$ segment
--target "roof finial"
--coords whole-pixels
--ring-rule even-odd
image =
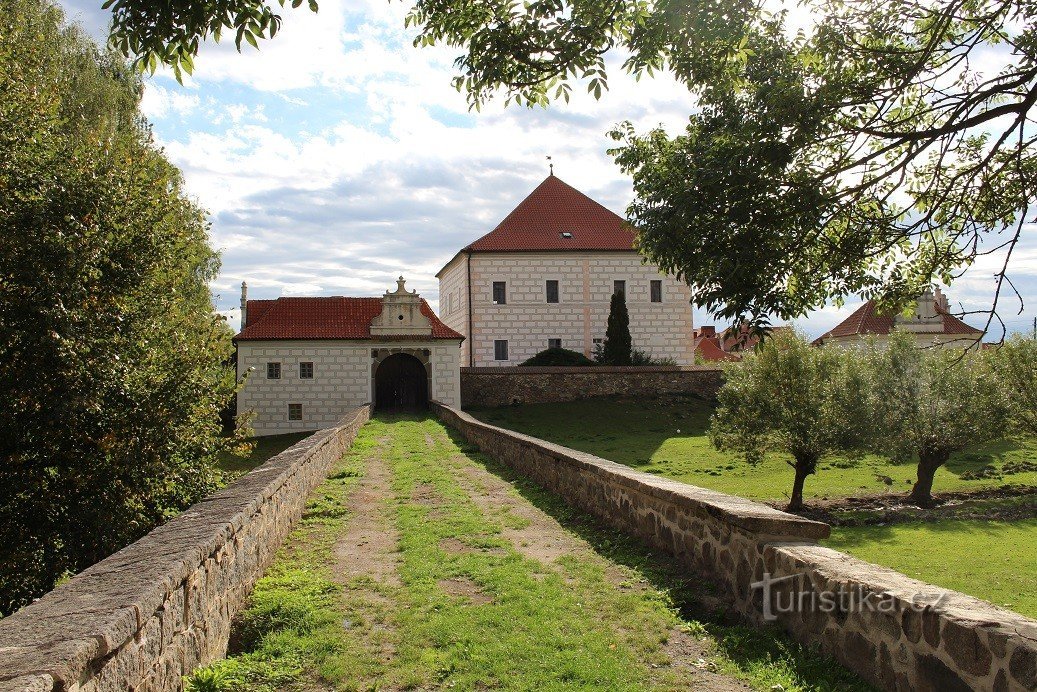
[[[553,177],[553,167],[552,156],[549,155],[545,157],[549,163],[549,175]]]

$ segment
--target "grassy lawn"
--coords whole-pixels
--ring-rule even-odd
[[[670,399],[651,400],[596,399],[556,404],[539,404],[469,411],[473,415],[487,422],[587,452],[645,471],[728,493],[761,500],[781,500],[790,494],[793,474],[783,455],[772,454],[756,467],[748,465],[736,454],[715,451],[706,435],[712,405],[696,398]],[[883,457],[867,456],[861,459],[831,458],[822,460],[818,474],[808,477],[803,498],[833,498],[864,494],[909,492],[915,477],[914,463],[896,464]],[[989,488],[1007,483],[1037,485],[1037,470],[1003,474],[1001,478],[983,477],[993,471],[1012,470],[1012,464],[1037,462],[1037,439],[1026,443],[1005,441],[979,446],[953,456],[948,465],[937,472],[933,491]]]
[[[236,476],[250,471],[313,433],[309,432],[293,433],[252,438],[248,441],[253,444],[252,451],[246,456],[239,456],[228,453],[221,454],[219,460],[219,468],[226,473]]]
[[[827,659],[794,644],[778,632],[712,623],[697,612],[694,597],[703,585],[673,562],[604,527],[474,451],[430,418],[377,418],[363,428],[354,446],[311,499],[303,523],[282,548],[271,570],[261,579],[239,625],[234,655],[194,674],[189,690],[436,689],[685,689],[692,679],[712,690],[738,689],[737,677],[759,690],[866,690],[865,684]],[[367,536],[392,536],[386,559],[374,539],[362,547],[371,564],[368,575],[342,565],[343,536],[353,536],[357,526],[368,526]],[[542,528],[568,547],[552,558],[537,555]],[[675,663],[674,640],[696,652],[683,668]],[[385,521],[380,531],[372,533],[370,521]]]
[[[967,593],[1037,619],[1037,518],[1010,522],[966,520],[945,520],[937,522],[918,522],[881,526],[836,527],[826,545],[849,553],[864,560],[886,565],[912,577],[944,587]]]

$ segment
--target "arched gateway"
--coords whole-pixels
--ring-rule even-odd
[[[375,409],[388,411],[423,409],[428,406],[428,374],[424,365],[416,356],[406,353],[394,353],[380,362],[375,372]]]
[[[272,300],[248,300],[246,286],[242,285],[242,331],[235,337],[239,378],[245,378],[245,385],[238,395],[238,411],[251,413],[251,424],[257,436],[332,427],[354,408],[370,403],[382,410],[422,409],[434,400],[450,406],[460,407],[460,347],[464,336],[446,326],[416,291],[408,291],[401,276],[395,289],[379,297],[283,297]]]

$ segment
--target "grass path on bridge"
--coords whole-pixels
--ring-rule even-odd
[[[557,498],[512,475],[455,438],[435,420],[402,417],[375,419],[363,428],[353,448],[314,495],[302,523],[259,584],[240,624],[234,655],[194,675],[189,684],[194,690],[355,689],[633,689],[770,690],[858,690],[866,687],[839,667],[773,633],[700,622],[693,618],[704,588],[669,560],[571,510]]]

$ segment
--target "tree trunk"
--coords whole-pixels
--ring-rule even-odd
[[[907,500],[921,507],[933,507],[934,501],[931,493],[935,472],[949,459],[949,453],[939,452],[925,452],[920,455],[917,470],[917,480]]]
[[[803,490],[806,477],[816,471],[817,459],[811,458],[797,459],[794,465],[795,473],[794,485],[790,501],[787,508],[788,511],[798,511],[802,510],[804,506],[803,499]]]

